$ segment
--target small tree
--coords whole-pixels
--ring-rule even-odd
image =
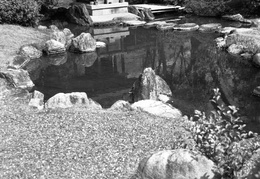
[[[217,110],[208,117],[206,117],[205,113],[200,111],[195,110],[195,117],[197,120],[195,124],[190,129],[192,133],[193,139],[195,140],[197,147],[203,154],[216,163],[224,179],[225,178],[231,179],[235,178],[237,172],[242,168],[245,163],[254,153],[259,147],[259,142],[251,142],[250,147],[241,145],[241,140],[246,139],[258,136],[251,131],[247,132],[243,128],[247,125],[243,124],[243,121],[237,116],[238,109],[233,106],[218,105],[219,100],[221,95],[218,89],[214,89],[214,95],[211,102],[217,106]]]

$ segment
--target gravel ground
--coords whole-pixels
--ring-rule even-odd
[[[183,138],[189,135],[183,128],[183,121],[174,121],[170,119],[159,118],[148,114],[136,111],[123,112],[106,110],[92,111],[83,108],[79,108],[60,110],[36,111],[19,104],[14,105],[1,105],[0,122],[0,179],[20,178],[55,179],[71,178],[80,179],[106,179],[129,178],[136,170],[139,160],[148,155],[159,150],[166,149],[170,149],[178,139]]]

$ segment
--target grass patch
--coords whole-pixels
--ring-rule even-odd
[[[177,139],[174,134],[181,134],[177,137],[183,136],[188,133],[183,129],[183,120],[176,120],[159,118],[145,113],[135,111],[125,112],[120,112],[104,110],[98,111],[90,111],[87,109],[78,109],[54,110],[39,112],[22,108],[16,106],[8,107],[2,109],[0,116],[0,160],[2,161],[0,169],[0,178],[4,179],[17,177],[20,178],[95,178],[103,179],[111,178],[115,179],[129,178],[134,172],[137,167],[139,160],[151,153],[164,149],[171,149]]]
[[[0,30],[1,34],[0,39],[0,69],[1,69],[5,68],[10,61],[15,57],[21,46],[28,44],[38,43],[42,43],[49,39],[49,33],[46,31],[40,31],[34,28],[18,26],[19,25],[7,25],[3,24],[5,25],[0,25]]]

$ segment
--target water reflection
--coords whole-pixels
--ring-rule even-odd
[[[66,62],[49,59],[52,63],[48,63],[48,60],[40,59],[39,64],[29,65],[28,68],[38,90],[45,93],[46,99],[59,92],[85,91],[88,95],[103,105],[103,107],[108,107],[123,96],[131,87],[135,80],[145,67],[151,67],[168,82],[173,92],[173,105],[180,109],[186,114],[193,114],[194,109],[206,111],[211,110],[211,106],[208,102],[213,88],[219,87],[224,95],[224,99],[226,103],[240,107],[242,115],[257,118],[260,114],[260,103],[258,98],[251,96],[251,91],[259,84],[260,80],[258,71],[248,63],[236,57],[230,56],[224,52],[217,50],[213,40],[219,35],[212,33],[205,34],[197,32],[174,32],[170,31],[164,32],[159,31],[154,28],[150,29],[139,28],[135,29],[130,29],[127,27],[116,27],[112,28],[108,28],[90,29],[96,40],[105,42],[108,47],[99,49],[94,53],[76,54],[68,53]]]

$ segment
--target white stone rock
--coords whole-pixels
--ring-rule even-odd
[[[175,150],[168,150],[160,151],[155,153],[149,157],[144,158],[139,164],[136,174],[135,178],[142,179],[198,179],[205,178],[211,179],[215,178],[216,174],[215,169],[216,167],[212,161],[201,155],[192,151],[183,149],[177,149]]]
[[[105,42],[97,41],[96,44],[96,48],[105,48],[106,47],[106,43]]]
[[[177,119],[182,117],[182,115],[181,111],[173,107],[169,104],[166,104],[160,101],[150,100],[143,100],[136,102],[130,106],[135,110],[139,110],[144,111],[157,116],[162,117]]]

